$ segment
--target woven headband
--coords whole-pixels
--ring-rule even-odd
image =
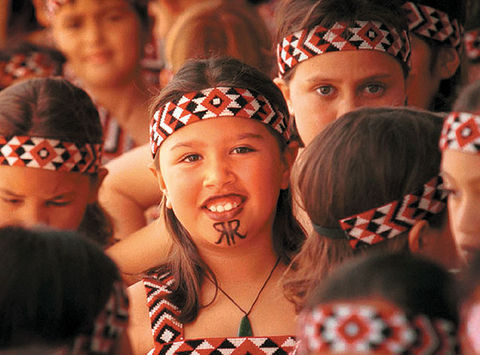
[[[55,15],[55,14],[61,6],[65,5],[72,2],[72,0],[46,0],[46,3],[45,1],[47,11],[50,16]],[[149,0],[125,0],[128,2],[132,4],[132,5],[136,5],[137,4],[143,6],[147,6]]]
[[[420,190],[415,193],[406,195],[402,198],[377,208],[350,216],[339,220],[340,228],[327,228],[313,224],[313,227],[317,233],[323,236],[334,239],[348,239],[352,248],[355,249],[362,245],[373,245],[394,237],[409,230],[417,221],[425,219],[442,211],[445,207],[446,195],[442,189],[442,177],[436,176],[425,184]]]
[[[351,25],[344,23],[338,22],[327,28],[319,25],[309,30],[305,29],[294,33],[282,39],[277,46],[277,63],[279,68],[280,76],[282,76],[296,65],[317,55],[337,51],[362,50],[376,50],[390,54],[404,62],[409,64],[410,51],[410,43],[406,31],[399,32],[395,29],[377,21],[356,21]]]
[[[202,120],[214,118],[225,117],[252,118],[272,127],[288,141],[289,137],[288,128],[288,117],[286,117],[273,106],[264,96],[249,89],[228,87],[217,87],[206,89],[196,92],[187,93],[177,100],[168,102],[157,111],[155,112],[150,125],[150,141],[152,153],[154,157],[160,146],[167,137],[177,130],[189,124]]]
[[[476,29],[476,30],[469,31],[465,33],[464,38],[464,45],[466,57],[470,60],[474,61],[479,60],[480,60],[480,29]]]
[[[8,86],[14,81],[21,78],[26,78],[34,76],[37,77],[39,76],[44,77],[55,75],[57,70],[57,64],[48,56],[42,53],[36,52],[32,52],[27,54],[15,54],[7,61],[0,64],[0,68],[2,68],[1,79],[3,86]]]
[[[457,345],[456,334],[456,328],[453,322],[442,319],[431,319],[424,315],[420,315],[410,318],[399,309],[390,304],[376,305],[341,303],[317,305],[313,310],[302,313],[299,320],[299,354],[327,351],[334,353],[354,353],[361,352],[391,354],[455,354]]]
[[[80,353],[111,354],[118,340],[127,327],[128,323],[129,315],[128,311],[129,307],[129,302],[127,294],[123,284],[119,279],[113,283],[113,288],[110,297],[104,307],[95,320],[92,334],[90,336],[80,335],[75,339],[74,350],[84,350]],[[74,351],[73,353],[78,353]]]
[[[476,154],[480,153],[480,116],[471,113],[461,112],[452,112],[447,117],[444,123],[439,144],[440,150],[453,149],[468,153],[472,153]]]
[[[41,137],[19,136],[14,136],[9,139],[0,135],[0,165],[15,166],[38,168],[57,171],[87,173],[93,174],[97,172],[100,167],[102,144],[88,144],[82,145],[75,143],[61,141],[57,139],[49,139]]]
[[[413,2],[407,2],[402,6],[407,12],[407,18],[409,29],[411,32],[442,43],[447,43],[453,47],[459,49],[461,42],[463,30],[457,19],[451,17],[446,13],[435,8]]]

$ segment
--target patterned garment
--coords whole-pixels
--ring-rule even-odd
[[[143,280],[147,295],[147,302],[151,323],[152,333],[154,338],[155,348],[151,354],[157,355],[162,354],[181,354],[185,355],[192,354],[202,355],[207,354],[243,354],[274,354],[276,355],[287,354],[293,351],[296,345],[296,339],[292,336],[250,337],[240,337],[193,339],[185,340],[183,334],[183,324],[178,321],[179,310],[178,307],[166,300],[166,296],[171,293],[170,287],[174,281],[173,277],[169,274],[149,276]]]

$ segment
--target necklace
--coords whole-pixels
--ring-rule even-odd
[[[237,336],[244,337],[253,336],[253,332],[250,321],[248,317],[259,298],[262,292],[271,278],[274,272],[280,261],[280,258],[278,258],[272,269],[269,274],[256,296],[248,311],[246,311],[241,307],[238,304],[233,298],[229,295],[217,284],[216,286],[220,292],[232,302],[244,315],[241,320],[238,330]],[[206,277],[210,282],[215,283],[207,275]]]

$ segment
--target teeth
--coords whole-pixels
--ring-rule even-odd
[[[212,212],[217,212],[221,213],[227,211],[229,211],[237,207],[238,207],[239,203],[235,202],[236,203],[231,203],[229,202],[224,205],[212,205],[207,208]]]

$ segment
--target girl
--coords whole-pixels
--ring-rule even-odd
[[[61,229],[79,230],[91,236],[103,245],[107,245],[110,241],[111,231],[105,215],[97,203],[97,191],[107,171],[100,166],[102,139],[102,127],[95,107],[86,93],[63,79],[40,78],[27,80],[9,87],[0,92],[0,226],[13,225],[29,226],[42,224]]]
[[[5,227],[0,230],[0,257],[2,264],[0,271],[0,281],[2,285],[0,293],[0,306],[2,310],[0,318],[0,353],[21,354],[130,354],[130,349],[126,341],[124,349],[119,349],[119,342],[128,321],[128,301],[116,265],[103,252],[99,246],[74,232],[58,231],[47,229],[26,230],[20,227]]]
[[[166,225],[173,239],[173,245],[168,260],[141,282],[131,287],[133,321],[130,336],[136,352],[140,354],[155,346],[155,353],[184,351],[190,353],[206,346],[211,350],[229,348],[240,354],[260,351],[262,347],[272,347],[283,353],[293,346],[294,308],[281,294],[277,284],[280,276],[304,239],[303,231],[293,216],[289,194],[289,172],[296,155],[296,144],[288,139],[288,112],[281,93],[272,81],[255,69],[233,59],[211,59],[188,62],[176,75],[155,101],[151,132],[151,146],[154,159],[154,171],[163,194],[162,207]]]
[[[480,201],[480,172],[478,168],[480,164],[479,148],[480,110],[480,80],[466,88],[460,95],[454,107],[454,112],[450,113],[445,122],[440,143],[440,147],[442,151],[442,176],[445,181],[445,189],[449,193],[448,204],[450,226],[457,246],[463,261],[468,262],[471,258],[473,252],[480,249],[480,241],[478,237],[480,230],[480,215],[477,207]]]
[[[307,213],[312,225],[312,231],[298,255],[293,261],[286,276],[284,286],[287,296],[301,308],[313,285],[321,280],[340,263],[355,256],[376,250],[391,251],[411,251],[424,254],[450,267],[455,267],[455,249],[443,212],[446,200],[441,188],[441,180],[439,176],[440,158],[437,143],[442,125],[442,118],[431,113],[397,108],[363,108],[346,114],[325,128],[304,151],[298,160],[293,176],[294,184],[297,188],[295,196],[299,196],[299,204]]]
[[[130,149],[135,145],[146,143],[148,128],[146,102],[149,96],[146,83],[142,76],[141,61],[144,47],[149,38],[149,28],[146,2],[139,0],[105,0],[101,1],[91,0],[46,0],[50,12],[52,33],[57,47],[67,58],[67,69],[101,107],[99,110],[102,117],[105,134],[105,158],[110,159]]]
[[[402,9],[384,1],[358,0],[285,0],[278,6],[277,15],[279,23],[277,34],[277,58],[279,70],[279,76],[275,81],[284,94],[291,114],[295,116],[296,127],[301,138],[306,145],[330,122],[347,112],[362,106],[400,106],[406,103],[406,81],[410,49],[405,18]]]
[[[455,284],[451,275],[436,264],[422,258],[406,255],[389,254],[377,255],[359,259],[341,266],[317,287],[298,321],[299,343],[298,354],[418,354],[457,354],[456,330],[458,326],[457,301]]]

